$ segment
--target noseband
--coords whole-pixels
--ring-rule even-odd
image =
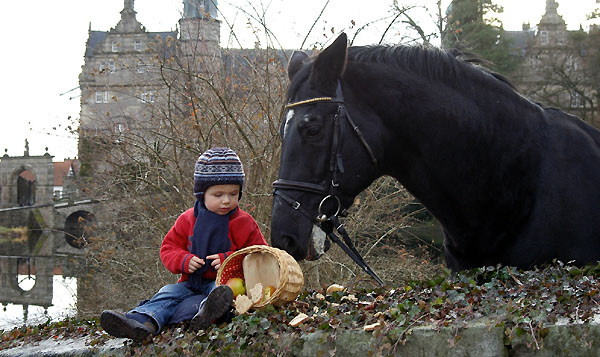
[[[376,157],[358,127],[347,113],[341,87],[339,80],[336,91],[336,97],[318,97],[287,104],[286,109],[323,102],[337,103],[338,107],[333,119],[333,138],[329,163],[329,171],[332,179],[327,186],[318,184],[282,179],[277,179],[273,184],[274,189],[273,195],[280,198],[324,231],[330,239],[340,246],[366,273],[372,277],[382,286],[383,282],[366,263],[354,246],[347,232],[339,220],[339,216],[347,216],[347,210],[343,207],[337,192],[339,188],[338,176],[344,174],[344,169],[340,147],[342,134],[341,119],[346,119],[361,143],[366,150],[376,170],[378,170],[378,165]],[[293,199],[281,191],[281,189],[307,192],[324,196],[318,207],[317,214],[313,215],[304,208],[299,201]],[[324,212],[327,201],[332,201],[336,207],[335,212],[329,216]],[[334,227],[344,240],[345,245],[334,232]]]

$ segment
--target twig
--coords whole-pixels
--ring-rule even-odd
[[[427,315],[425,314],[424,314],[414,321],[409,325],[407,327],[401,334],[400,336],[394,344],[393,347],[393,351],[395,352],[396,347],[398,343],[399,342],[403,339],[408,331],[413,327],[422,319]],[[403,343],[404,345],[404,340]]]
[[[519,281],[513,274],[510,268],[511,267],[507,267],[507,270],[510,275],[513,279],[519,286],[523,286],[522,282]]]
[[[537,350],[540,350],[540,348],[534,333],[533,328],[531,322],[532,321],[529,321],[529,325],[532,338],[534,340],[536,347]]]
[[[309,36],[314,28],[314,27],[319,20],[322,16],[330,1],[331,0],[327,0],[327,1],[323,7],[322,7],[321,11],[317,17],[314,21],[307,33],[300,47],[301,50],[304,46]]]
[[[369,249],[364,256],[366,257],[369,256],[370,253],[372,249],[376,247],[379,243],[379,242],[389,235],[395,231],[396,231],[397,227],[393,227],[393,228],[384,233]]]

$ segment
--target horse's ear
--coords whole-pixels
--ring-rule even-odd
[[[289,61],[288,66],[288,78],[291,80],[295,75],[304,63],[304,62],[309,56],[305,53],[301,51],[294,51]]]
[[[337,87],[337,81],[342,78],[346,62],[347,54],[347,35],[343,32],[333,43],[322,51],[314,61],[310,81],[311,87],[321,89],[327,92],[335,92],[335,88]]]

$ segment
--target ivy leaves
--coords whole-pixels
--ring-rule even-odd
[[[297,300],[283,307],[268,306],[263,309],[235,317],[231,322],[212,327],[198,334],[190,331],[185,324],[167,328],[148,345],[139,345],[128,341],[126,354],[184,355],[228,353],[233,354],[248,353],[292,355],[305,343],[303,336],[313,333],[324,333],[329,340],[345,330],[370,331],[377,342],[372,347],[383,353],[406,341],[416,326],[426,325],[434,329],[450,328],[457,332],[450,344],[456,343],[460,338],[459,331],[472,321],[484,321],[489,328],[501,328],[504,332],[506,344],[524,340],[532,348],[542,348],[550,324],[585,323],[592,320],[600,305],[600,264],[580,268],[557,262],[551,265],[527,271],[501,266],[479,268],[457,274],[446,273],[429,281],[408,281],[403,286],[379,288],[374,290],[356,288],[330,292],[312,290],[303,292]],[[90,348],[100,346],[110,338],[95,320],[86,321],[66,320],[61,322],[3,332],[0,339],[0,350],[46,339],[85,337]],[[289,323],[300,314],[306,315],[298,325],[293,326]]]

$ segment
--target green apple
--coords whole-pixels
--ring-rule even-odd
[[[229,279],[226,283],[232,290],[234,295],[234,299],[236,296],[241,295],[245,294],[246,290],[244,280],[240,278],[235,278],[236,277]]]

